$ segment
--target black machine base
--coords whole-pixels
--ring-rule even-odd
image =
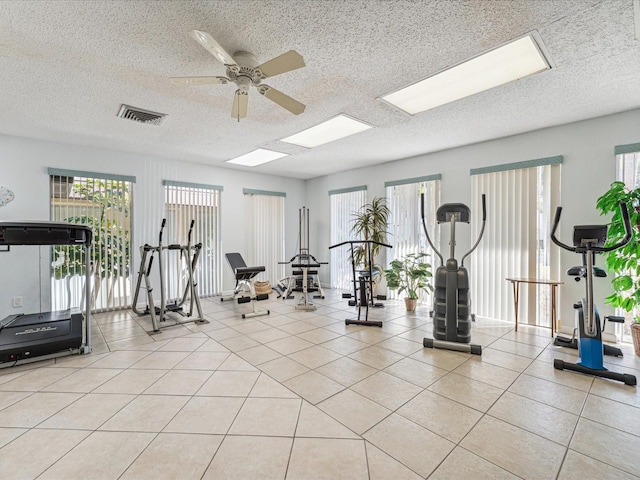
[[[614,372],[607,370],[598,370],[568,362],[558,359],[554,359],[554,368],[560,370],[568,370],[590,375],[606,378],[622,382],[630,386],[635,386],[637,383],[636,377],[633,375]]]
[[[438,340],[430,338],[423,338],[423,346],[426,348],[433,348],[444,349],[469,353],[477,355],[482,355],[482,346],[474,344],[446,341]]]
[[[371,326],[382,327],[384,322],[380,321],[356,320],[346,319],[345,321],[345,325],[354,325],[367,326]]]
[[[44,355],[52,354],[69,350],[79,349],[83,343],[83,326],[84,316],[78,311],[67,311],[48,312],[29,314],[12,315],[0,321],[0,363],[9,362],[14,362]]]

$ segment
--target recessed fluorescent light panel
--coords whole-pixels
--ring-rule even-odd
[[[253,167],[288,156],[288,154],[265,149],[256,149],[256,150],[230,160],[225,162],[245,166]]]
[[[447,69],[405,88],[381,97],[384,100],[412,115],[479,93],[510,82],[551,68],[531,33],[485,53]]]
[[[280,141],[308,148],[312,148],[373,128],[371,125],[365,123],[343,114],[341,114],[315,126],[293,135],[282,139]]]

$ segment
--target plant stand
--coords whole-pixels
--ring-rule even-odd
[[[630,327],[635,353],[638,356],[640,356],[640,324],[634,323]]]
[[[407,313],[408,312],[413,312],[416,310],[417,304],[418,299],[411,299],[407,297],[404,298]]]

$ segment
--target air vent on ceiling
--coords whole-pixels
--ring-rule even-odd
[[[122,118],[153,125],[160,125],[167,115],[165,114],[154,112],[123,104],[120,109],[117,116]]]

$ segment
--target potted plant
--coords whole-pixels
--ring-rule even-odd
[[[614,244],[624,237],[624,226],[619,207],[619,203],[627,203],[633,235],[629,243],[617,250],[604,254],[607,268],[614,275],[611,282],[614,292],[606,298],[606,302],[614,307],[623,309],[627,312],[633,312],[635,318],[630,327],[636,354],[640,356],[640,312],[638,308],[640,304],[640,188],[632,189],[626,188],[624,182],[618,181],[612,183],[608,191],[603,194],[597,201],[597,207],[603,215],[614,213],[608,228],[608,244]]]
[[[433,287],[429,280],[432,277],[431,266],[426,260],[429,255],[425,253],[411,253],[400,259],[396,259],[390,262],[390,268],[384,271],[388,288],[392,290],[397,290],[399,294],[406,292],[405,303],[407,311],[415,311],[418,300],[422,291],[433,291]]]
[[[389,210],[384,197],[374,197],[372,201],[362,206],[359,211],[353,214],[354,222],[351,229],[351,234],[360,239],[365,240],[371,240],[384,243],[387,235]],[[354,248],[353,255],[356,264],[363,265],[364,270],[375,269],[380,273],[383,270],[376,265],[369,263],[374,261],[379,252],[381,247],[375,244],[371,245],[371,259],[368,258],[366,251],[366,246],[362,244]]]

